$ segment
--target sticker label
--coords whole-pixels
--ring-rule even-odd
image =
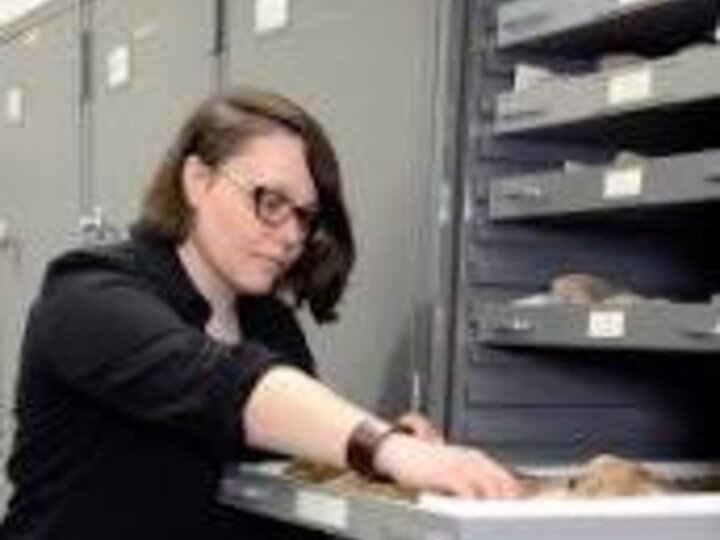
[[[114,89],[128,84],[131,78],[131,59],[130,48],[126,45],[122,45],[114,48],[110,51],[106,58],[106,64],[107,84],[108,88]]]
[[[642,68],[611,75],[608,82],[608,89],[607,100],[609,105],[614,106],[629,104],[650,99],[653,95],[653,77],[652,70],[648,67]]]
[[[295,510],[296,516],[306,521],[343,530],[347,528],[348,524],[348,504],[346,500],[328,494],[316,492],[299,490],[297,493],[295,501]]]
[[[5,98],[5,113],[8,123],[17,125],[22,123],[25,115],[25,95],[23,89],[18,87],[12,87],[7,90]]]
[[[626,333],[625,314],[623,311],[594,311],[589,314],[587,333],[588,337],[596,339],[616,339],[624,337]]]
[[[642,167],[637,166],[629,167],[611,169],[605,172],[604,182],[603,197],[606,199],[617,199],[638,197],[642,194],[643,188],[643,178],[644,176]]]
[[[255,0],[255,14],[254,29],[256,34],[263,34],[278,30],[288,26],[290,17],[290,12],[289,0]]]
[[[11,240],[10,235],[10,229],[9,225],[6,221],[0,220],[0,249],[9,245]]]
[[[636,5],[639,4],[646,3],[650,0],[618,0],[618,4],[620,7],[624,7]]]

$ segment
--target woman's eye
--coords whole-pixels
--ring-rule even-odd
[[[287,201],[284,196],[280,194],[272,192],[266,192],[262,199],[261,204],[265,211],[269,213],[273,213],[282,212],[287,206]]]

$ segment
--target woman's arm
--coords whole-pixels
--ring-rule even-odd
[[[388,424],[342,398],[312,378],[293,368],[279,367],[267,372],[255,387],[243,411],[243,421],[246,440],[251,445],[270,450],[286,453],[313,461],[346,467],[348,442],[354,429],[365,420],[380,432],[391,428]],[[374,457],[374,468],[402,485],[416,489],[437,491],[466,496],[512,497],[520,495],[520,487],[512,475],[496,462],[480,451],[422,440],[418,438],[398,433],[390,435],[380,444]]]

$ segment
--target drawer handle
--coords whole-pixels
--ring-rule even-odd
[[[503,122],[508,123],[519,122],[524,121],[545,115],[545,109],[537,108],[529,108],[520,110],[504,112],[500,112],[498,115],[498,119]]]
[[[525,186],[517,186],[512,188],[508,188],[502,195],[505,199],[514,200],[539,200],[545,198],[546,194],[541,187],[534,185],[529,185]]]
[[[692,338],[703,339],[707,339],[720,338],[720,323],[719,323],[712,327],[686,327],[681,329],[681,333],[686,336]]]
[[[241,497],[247,500],[261,502],[271,500],[274,492],[266,486],[252,485],[242,486],[239,492]]]
[[[525,334],[529,333],[535,329],[534,325],[530,320],[519,318],[512,318],[514,319],[500,321],[496,322],[491,329],[493,333],[514,334]]]

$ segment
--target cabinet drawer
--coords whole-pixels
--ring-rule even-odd
[[[490,218],[496,220],[527,219],[575,214],[593,213],[623,209],[716,202],[720,199],[720,151],[710,151],[657,159],[645,159],[630,163],[620,163],[603,167],[593,167],[571,172],[555,172],[506,178],[492,182],[490,190]]]

